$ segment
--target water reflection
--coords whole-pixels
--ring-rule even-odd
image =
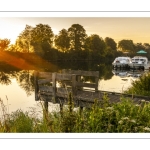
[[[0,83],[2,84],[6,84],[7,85],[11,84],[10,75],[3,72],[0,72]]]
[[[112,70],[112,73],[117,76],[122,77],[120,78],[131,77],[138,78],[143,75],[146,71],[134,70],[135,71],[131,70]]]
[[[17,75],[17,81],[20,87],[26,91],[28,97],[30,95],[34,92],[34,75],[33,77],[34,70],[29,70],[31,71],[27,70],[21,70],[23,71],[19,71]]]
[[[46,66],[48,67],[42,67],[41,65],[41,68],[37,67],[34,68],[38,68],[36,70],[55,72],[61,72],[62,69],[82,70],[89,71],[99,71],[99,79],[102,79],[107,80],[112,78],[113,74],[111,70],[112,70],[112,66],[109,64],[99,64],[92,62],[75,62],[67,63],[69,62],[53,63],[55,64],[49,63],[47,62]],[[1,65],[0,74],[0,84],[7,84],[5,85],[11,84],[11,80],[12,78],[16,78],[21,88],[22,87],[29,95],[31,91],[32,93],[34,89],[34,79],[33,74],[34,70],[29,68],[29,70],[20,70],[16,69],[16,70],[12,67],[13,68],[9,67],[9,69],[7,64],[7,67],[3,66],[3,68]],[[93,82],[93,79],[91,78],[86,78],[83,80]],[[56,67],[51,67],[52,66],[58,66]],[[47,66],[51,66],[49,67]]]
[[[32,69],[31,71],[27,70],[24,70],[20,71],[5,71],[7,72],[1,71],[0,74],[0,84],[3,85],[10,85],[12,83],[12,79],[16,79],[18,83],[19,86],[26,91],[27,95],[31,95],[34,90],[34,84],[33,73]]]
[[[46,62],[46,64],[42,63],[41,62],[41,66],[35,66],[34,69],[32,68],[21,69],[15,68],[11,66],[6,65],[0,66],[0,87],[1,93],[0,98],[5,99],[7,94],[10,105],[11,104],[10,108],[11,110],[15,110],[19,108],[30,106],[31,108],[36,102],[35,103],[34,88],[34,74],[33,74],[35,70],[38,71],[57,72],[61,72],[62,69],[82,70],[89,71],[99,71],[99,85],[98,89],[100,90],[113,91],[120,92],[120,88],[121,90],[123,85],[126,84],[128,88],[130,84],[129,79],[128,82],[122,81],[112,71],[112,65],[110,64],[105,63],[85,62],[72,62],[50,63]],[[85,77],[81,80],[84,80],[84,82],[94,82],[95,79],[91,77]]]
[[[127,77],[131,77],[136,78],[140,77],[143,73],[143,72],[136,70],[138,71],[120,70],[112,70],[112,68],[111,64],[104,63],[86,62],[75,62],[67,63],[69,62],[54,63],[54,64],[46,62],[46,65],[43,64],[44,68],[36,67],[38,72],[40,70],[50,72],[61,72],[62,69],[82,70],[89,71],[99,71],[99,77],[100,83],[110,81],[111,79],[111,84],[113,84],[116,82],[114,78],[114,76],[118,76],[118,77],[122,78],[123,81],[127,81]],[[26,92],[27,96],[32,95],[34,92],[34,76],[33,74],[35,70],[31,70],[29,67],[29,70],[19,70],[12,67],[13,68],[6,66],[8,67],[3,66],[0,70],[0,84],[3,85],[10,85],[12,81],[12,79],[16,79],[17,82],[20,88],[22,89]],[[82,82],[89,82],[93,83],[95,79],[92,77],[85,77],[81,79],[84,81]],[[56,67],[51,67],[54,66]]]

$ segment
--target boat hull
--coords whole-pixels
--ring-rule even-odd
[[[132,63],[130,64],[130,68],[133,69],[143,69],[147,68],[148,62],[148,58],[146,57],[140,56],[136,56],[132,58]]]
[[[112,66],[113,64],[113,68],[125,68],[129,69],[130,66],[129,65],[131,62],[131,58],[129,57],[118,57],[113,61]]]

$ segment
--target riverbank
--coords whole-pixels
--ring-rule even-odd
[[[96,100],[91,109],[82,109],[84,110],[77,109],[75,110],[71,101],[68,106],[64,107],[63,111],[46,113],[43,106],[41,105],[43,112],[43,117],[39,118],[36,116],[34,111],[30,112],[24,112],[21,110],[17,110],[8,115],[4,110],[4,106],[2,100],[1,101],[2,115],[1,113],[0,132],[3,133],[145,133],[150,132],[150,121],[149,123],[150,117],[149,113],[150,107],[150,103],[142,99],[139,104],[135,104],[131,99],[121,98],[120,102],[111,104],[106,96],[102,102],[98,103]]]

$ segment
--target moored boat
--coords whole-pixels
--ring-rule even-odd
[[[129,57],[119,57],[115,58],[115,59],[112,64],[113,66],[113,68],[129,68],[129,67],[132,62],[131,63],[131,58]]]
[[[131,59],[132,63],[130,64],[130,68],[133,69],[140,69],[145,70],[146,67],[147,69],[148,62],[148,58],[144,56],[135,56]]]

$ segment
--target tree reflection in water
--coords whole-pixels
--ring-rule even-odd
[[[1,70],[0,75],[0,84],[5,85],[10,85],[12,83],[11,79],[15,78],[17,81],[20,87],[25,90],[25,91],[28,97],[30,95],[34,92],[34,82],[33,75],[33,71],[26,70],[22,70],[20,71],[12,71],[2,72]]]
[[[11,79],[16,79],[16,82],[17,80],[19,86],[26,92],[27,96],[29,96],[33,94],[34,90],[34,74],[33,76],[34,70],[30,70],[30,68],[27,70],[23,70],[15,69],[11,67],[6,66],[4,66],[0,68],[0,84],[7,85],[11,84]],[[105,63],[101,63],[83,62],[78,62],[67,63],[69,62],[64,63],[60,62],[62,63],[53,64],[58,67],[57,68],[56,70],[56,66],[54,70],[53,71],[52,64],[46,66],[51,66],[45,70],[47,71],[54,72],[58,72],[64,69],[81,70],[89,71],[91,70],[95,71],[99,71],[99,77],[100,81],[102,79],[106,80],[111,79],[113,75],[112,70],[112,66],[109,64]],[[94,78],[90,77],[89,77],[82,79],[86,82],[94,82]],[[38,68],[38,70],[40,70],[44,71],[43,68]]]
[[[17,82],[18,82],[20,87],[26,91],[27,96],[31,95],[34,91],[34,79],[33,72],[35,71],[31,70],[30,71],[28,70],[23,70],[19,72],[17,78]]]
[[[10,75],[3,72],[0,72],[0,84],[3,84],[7,85],[11,84]]]

